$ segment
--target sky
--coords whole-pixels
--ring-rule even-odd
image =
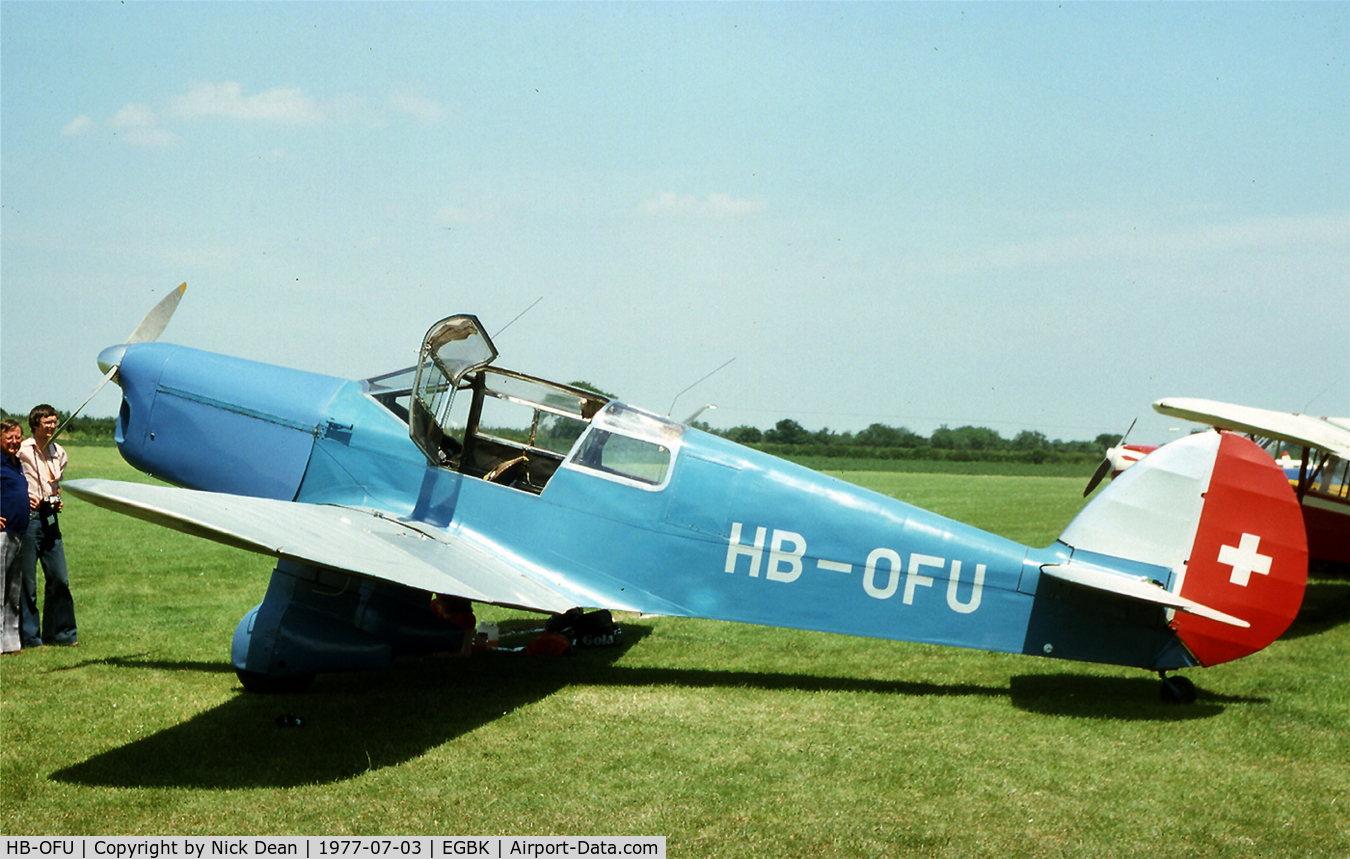
[[[585,380],[633,404],[682,419],[705,404],[711,425],[771,427],[784,418],[842,433],[881,423],[923,432],[969,424],[1070,440],[1122,432],[1137,418],[1130,441],[1163,443],[1178,431],[1149,405],[1163,396],[1205,397],[1278,410],[1350,416],[1350,4],[726,3],[5,3],[0,19],[0,405],[23,414],[38,401],[73,410],[98,383],[97,352],[124,339],[159,298],[186,280],[188,291],[161,340],[331,375],[359,379],[412,365],[426,329],[452,313],[476,313],[497,342],[500,366],[557,381]],[[85,412],[112,416],[120,401],[109,385]]]

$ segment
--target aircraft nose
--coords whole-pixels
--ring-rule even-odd
[[[106,375],[111,373],[116,367],[120,365],[125,354],[126,348],[126,344],[120,344],[105,349],[99,354],[97,360],[100,370]]]

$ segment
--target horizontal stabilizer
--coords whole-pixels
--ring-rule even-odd
[[[503,558],[457,535],[394,519],[380,513],[339,506],[309,504],[99,479],[78,479],[62,484],[72,495],[117,512],[237,548],[361,576],[380,579],[431,592],[459,596],[473,601],[554,613],[585,603],[575,594],[542,580],[544,571],[531,570],[526,562]]]
[[[1073,584],[1187,612],[1236,627],[1249,628],[1249,624],[1245,621],[1167,591],[1160,583],[1146,578],[1122,574],[1096,566],[1073,562],[1066,564],[1046,565],[1041,568],[1042,573]]]

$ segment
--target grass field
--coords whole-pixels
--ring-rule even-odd
[[[1347,857],[1350,849],[1350,583],[1313,580],[1300,618],[1280,642],[1246,660],[1188,674],[1200,688],[1196,704],[1178,707],[1158,703],[1156,678],[1135,670],[702,621],[628,617],[625,647],[551,660],[488,654],[466,661],[403,658],[387,671],[323,676],[302,696],[243,694],[227,660],[236,621],[263,595],[272,563],[71,501],[63,521],[79,614],[81,647],[42,649],[0,659],[0,831],[7,835],[167,834],[635,834],[666,835],[670,856],[1029,857]],[[1027,543],[1048,544],[1081,505],[1082,478],[846,472],[842,476]],[[111,448],[74,448],[70,476],[134,477]],[[277,728],[276,717],[291,711],[305,720],[301,728]],[[524,616],[493,610],[503,622]]]

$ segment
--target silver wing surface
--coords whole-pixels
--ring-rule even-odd
[[[573,593],[561,579],[516,557],[505,557],[474,544],[471,540],[419,523],[405,522],[376,511],[329,505],[317,505],[99,479],[82,479],[63,482],[63,489],[97,506],[237,548],[361,576],[381,579],[436,593],[459,596],[473,601],[554,613],[590,603],[583,594]]]

